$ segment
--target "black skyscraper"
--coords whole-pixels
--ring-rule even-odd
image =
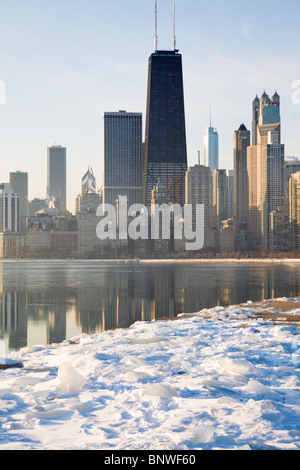
[[[172,51],[157,51],[150,56],[149,63],[146,126],[143,173],[143,204],[149,207],[151,202],[151,193],[159,178],[167,188],[169,203],[185,204],[185,174],[187,170],[187,157],[184,100],[182,62],[182,57],[176,49]]]

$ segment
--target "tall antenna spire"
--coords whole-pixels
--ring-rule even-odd
[[[212,127],[212,120],[211,107],[210,108],[210,127]]]
[[[176,13],[175,4],[175,0],[173,0],[173,49],[175,52],[176,48]]]
[[[157,22],[158,24],[157,19],[157,0],[155,0],[155,37],[154,48],[155,52],[157,52],[158,40],[158,31]]]

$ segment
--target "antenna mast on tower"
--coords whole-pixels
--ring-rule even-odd
[[[157,0],[155,0],[155,39],[154,48],[155,52],[157,52],[158,40],[158,29],[157,22],[158,24],[157,19]]]
[[[173,50],[176,51],[176,13],[175,4],[175,0],[173,0]]]

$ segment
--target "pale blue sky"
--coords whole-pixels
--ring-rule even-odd
[[[46,196],[46,150],[51,141],[67,147],[68,179],[68,207],[74,211],[74,200],[80,189],[81,178],[89,165],[93,165],[99,187],[102,182],[101,166],[102,150],[102,112],[124,109],[143,113],[145,123],[148,58],[154,47],[154,0],[6,0],[0,0],[0,79],[6,83],[6,105],[0,105],[0,181],[8,181],[10,171],[29,171],[29,198]],[[244,2],[235,0],[207,2],[196,0],[176,0],[177,19],[176,34],[178,47],[183,56],[188,153],[189,165],[196,163],[198,149],[203,153],[203,134],[209,122],[209,108],[212,107],[212,120],[220,135],[220,166],[229,169],[233,167],[232,147],[233,133],[242,122],[251,128],[251,103],[256,94],[261,95],[264,89],[271,95],[277,90],[281,97],[282,139],[286,146],[286,155],[300,156],[300,106],[292,103],[292,83],[300,78],[300,35],[299,28],[300,0],[255,0]],[[172,0],[158,0],[158,23],[159,49],[172,48]]]

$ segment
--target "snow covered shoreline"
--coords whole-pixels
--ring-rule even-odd
[[[282,258],[274,259],[270,258],[244,259],[227,258],[221,259],[217,259],[212,258],[210,259],[170,259],[160,260],[156,259],[152,260],[148,259],[143,259],[139,260],[140,263],[145,264],[154,264],[158,263],[165,264],[218,264],[300,264],[300,259],[296,258],[296,259]]]
[[[19,263],[45,263],[45,261],[50,264],[61,263],[87,263],[87,261],[92,264],[128,264],[132,263],[151,264],[300,264],[300,258],[233,258],[209,258],[185,259],[181,258],[177,259],[172,258],[168,259],[94,259],[58,259],[33,259],[5,259],[1,260],[0,264]]]
[[[297,324],[286,322],[286,312],[260,302],[258,310],[277,315],[277,322],[266,320],[256,314],[257,305],[250,303],[245,305],[207,309],[192,315],[181,315],[179,321],[138,322],[128,329],[109,331],[100,334],[79,336],[61,344],[27,348],[9,355],[10,360],[22,361],[24,368],[0,370],[0,450],[124,450],[163,450],[262,449],[295,450],[300,448],[300,331]],[[300,315],[298,299],[280,299],[289,304],[289,319]]]

